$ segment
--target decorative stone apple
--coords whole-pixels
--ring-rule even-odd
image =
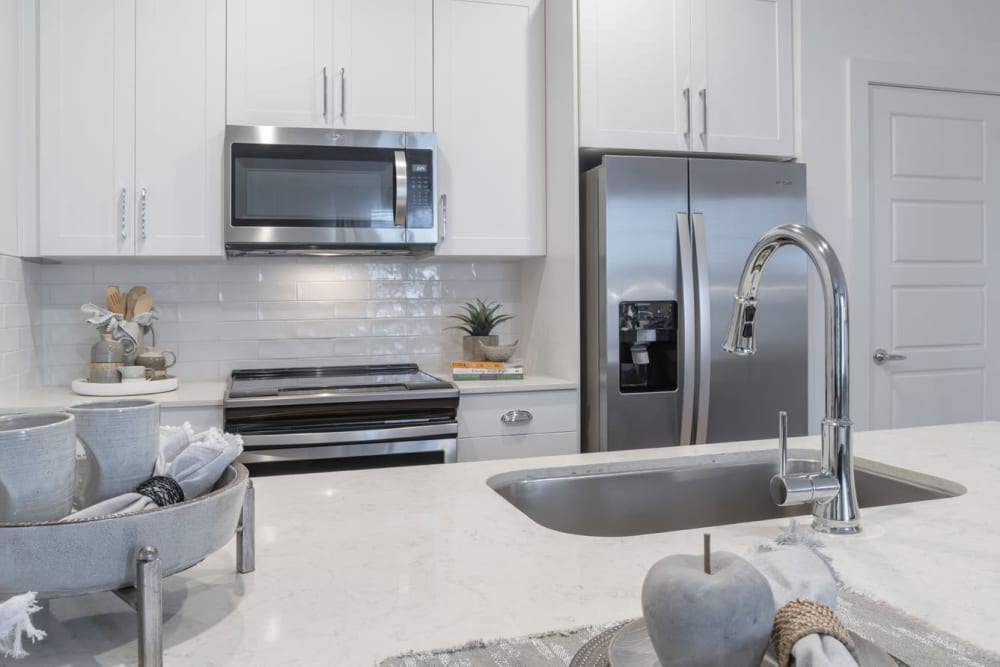
[[[747,561],[729,552],[712,553],[707,549],[704,555],[671,555],[657,562],[646,575],[642,591],[642,606],[649,636],[662,667],[759,667],[766,652],[773,623],[775,605],[770,586],[764,576]]]

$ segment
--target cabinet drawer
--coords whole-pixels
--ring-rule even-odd
[[[515,392],[496,394],[476,394],[461,397],[458,412],[459,438],[539,433],[551,433],[577,430],[576,390],[557,390],[559,391]],[[508,423],[502,421],[503,415],[515,410],[526,411],[531,415],[531,420]]]
[[[476,461],[578,453],[577,432],[544,433],[466,438],[459,438],[457,445],[457,462]]]

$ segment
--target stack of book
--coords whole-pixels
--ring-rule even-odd
[[[504,362],[480,361],[451,361],[453,380],[458,381],[493,380],[524,380],[524,374],[523,362],[515,360]]]

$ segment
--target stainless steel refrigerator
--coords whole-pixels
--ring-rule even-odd
[[[803,164],[739,160],[620,156],[608,156],[586,173],[582,243],[584,275],[583,296],[583,447],[586,452],[776,437],[778,410],[789,413],[789,434],[807,433],[807,311],[806,258],[799,252],[779,250],[769,262],[760,290],[756,329],[759,351],[752,357],[731,356],[722,350],[738,277],[753,243],[770,227],[784,223],[806,224],[806,170]]]

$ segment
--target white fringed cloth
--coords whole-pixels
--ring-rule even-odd
[[[36,594],[32,591],[12,597],[4,602],[0,602],[0,654],[5,658],[12,658],[19,659],[28,655],[23,646],[23,638],[26,637],[33,642],[43,639],[47,634],[43,631],[35,628],[31,621],[31,615],[41,609],[36,600]]]

